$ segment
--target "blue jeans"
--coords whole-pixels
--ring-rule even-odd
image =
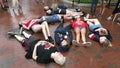
[[[97,9],[98,0],[92,0],[91,7],[91,14],[94,15],[95,15],[96,7]]]
[[[91,24],[89,27],[90,31],[94,32],[94,29],[99,28],[103,27],[102,26],[101,24],[98,24],[94,25],[96,24]]]

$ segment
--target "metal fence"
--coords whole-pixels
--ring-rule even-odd
[[[80,3],[91,3],[92,0],[71,0],[69,1]],[[108,0],[108,2],[111,1],[111,3],[115,3],[119,0]],[[99,1],[100,1],[101,0],[99,0]]]

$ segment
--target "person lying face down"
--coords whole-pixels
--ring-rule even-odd
[[[28,59],[32,59],[38,63],[43,63],[47,64],[53,62],[54,62],[60,65],[64,65],[66,61],[66,57],[63,56],[53,44],[47,41],[43,40],[42,40],[39,38],[27,33],[28,32],[24,31],[22,33],[23,36],[20,35],[12,32],[8,32],[8,35],[10,35],[14,37],[20,42],[21,42],[22,45],[25,49],[26,53],[25,58]]]
[[[73,37],[71,29],[71,24],[68,25],[64,27],[63,23],[61,23],[56,29],[54,33],[55,43],[57,44],[60,51],[61,52],[67,52],[70,48],[72,44]]]

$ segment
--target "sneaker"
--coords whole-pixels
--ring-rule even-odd
[[[76,46],[81,46],[81,43],[77,43],[77,42],[78,41],[74,40],[73,39],[72,44]]]
[[[120,25],[119,21],[117,24],[120,26]]]
[[[93,43],[89,42],[84,42],[86,43],[82,43],[84,47],[85,46],[89,46]]]
[[[76,8],[76,12],[80,12],[81,10],[82,9]]]
[[[48,42],[49,42],[49,39],[44,40]]]
[[[19,28],[19,29],[23,26],[21,24],[18,24]]]
[[[21,35],[24,30],[23,26],[22,28],[21,26],[19,34],[20,33]]]
[[[107,19],[108,21],[113,19],[112,18],[110,15]]]
[[[100,18],[102,18],[102,15],[100,14],[96,15]]]
[[[54,41],[51,36],[49,37],[48,38],[50,43],[54,44]]]
[[[8,32],[7,34],[11,36],[18,35],[18,33],[12,32]]]
[[[90,15],[89,13],[88,15],[87,13],[86,18],[89,19]]]

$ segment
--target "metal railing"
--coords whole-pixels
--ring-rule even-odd
[[[70,1],[78,3],[91,3],[92,0],[68,0]],[[108,0],[108,2],[111,1],[111,3],[117,2],[119,0]],[[100,0],[99,1],[100,3]]]

